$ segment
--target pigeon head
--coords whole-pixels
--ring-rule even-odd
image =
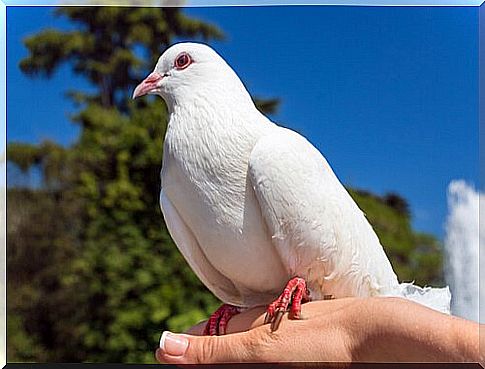
[[[134,90],[133,99],[148,94],[155,94],[161,96],[167,103],[169,108],[177,104],[182,104],[191,102],[198,98],[205,98],[210,97],[214,99],[231,96],[240,101],[242,96],[247,95],[246,101],[249,95],[239,78],[223,58],[207,45],[196,43],[179,43],[168,48],[160,57],[153,72],[146,77]]]

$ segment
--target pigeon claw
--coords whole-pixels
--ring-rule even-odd
[[[277,330],[278,329],[285,311],[281,310],[277,310],[277,311],[274,318],[271,323],[271,332],[273,332]]]
[[[226,333],[228,323],[231,318],[239,313],[240,313],[240,308],[232,305],[227,304],[223,304],[211,315],[205,326],[204,335],[216,336],[219,335],[225,335]]]
[[[273,302],[268,306],[264,322],[265,325],[271,323],[271,331],[274,332],[279,328],[283,315],[287,312],[289,312],[289,319],[294,319],[296,320],[301,319],[301,304],[310,300],[309,292],[306,286],[306,283],[304,279],[299,277],[293,277],[287,284],[282,294]]]

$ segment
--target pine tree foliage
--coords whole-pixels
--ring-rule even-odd
[[[162,143],[167,121],[167,110],[159,99],[131,101],[130,96],[135,86],[150,70],[163,50],[177,38],[192,38],[204,41],[222,37],[222,32],[216,27],[185,16],[180,8],[69,7],[56,9],[56,15],[66,17],[76,25],[75,31],[44,30],[24,40],[29,54],[18,66],[31,77],[50,77],[63,62],[91,82],[95,92],[70,91],[70,95],[81,107],[72,120],[81,127],[79,139],[70,147],[65,148],[48,141],[38,144],[9,143],[7,155],[9,161],[24,170],[34,167],[41,171],[43,183],[40,189],[10,190],[8,194],[9,209],[8,250],[9,280],[9,358],[21,360],[120,362],[153,362],[153,349],[163,329],[181,330],[200,320],[216,307],[216,300],[195,277],[177,251],[164,225],[158,202]],[[38,257],[28,259],[33,251]],[[23,348],[27,341],[31,348]]]

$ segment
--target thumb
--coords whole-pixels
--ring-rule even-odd
[[[245,332],[220,336],[195,336],[184,334],[175,334],[165,330],[162,335],[160,341],[160,347],[156,352],[156,359],[162,363],[179,364],[194,364],[213,363],[236,362],[244,362],[253,361],[257,357],[256,346],[257,337],[252,337],[251,332]]]

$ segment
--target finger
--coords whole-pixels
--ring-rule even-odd
[[[266,309],[260,306],[246,310],[241,313],[234,316],[229,320],[226,331],[226,334],[234,333],[243,332],[261,325],[263,324],[263,319],[262,315]],[[206,326],[207,320],[198,323],[190,328],[186,331],[184,333],[197,336],[201,336],[204,335],[204,330]]]
[[[226,332],[227,334],[247,331],[262,325],[265,311],[265,307],[256,307],[251,309],[246,310],[241,313],[234,316],[228,321]]]
[[[223,336],[194,336],[183,334],[175,334],[167,331],[162,334],[160,342],[160,347],[156,352],[156,359],[162,363],[177,364],[194,364],[236,362],[242,362],[253,361],[257,352],[256,352],[254,343],[257,337],[251,337],[251,332],[240,333]]]
[[[207,323],[207,320],[203,321],[202,321],[191,327],[183,333],[191,335],[200,336],[204,335],[204,330]]]

